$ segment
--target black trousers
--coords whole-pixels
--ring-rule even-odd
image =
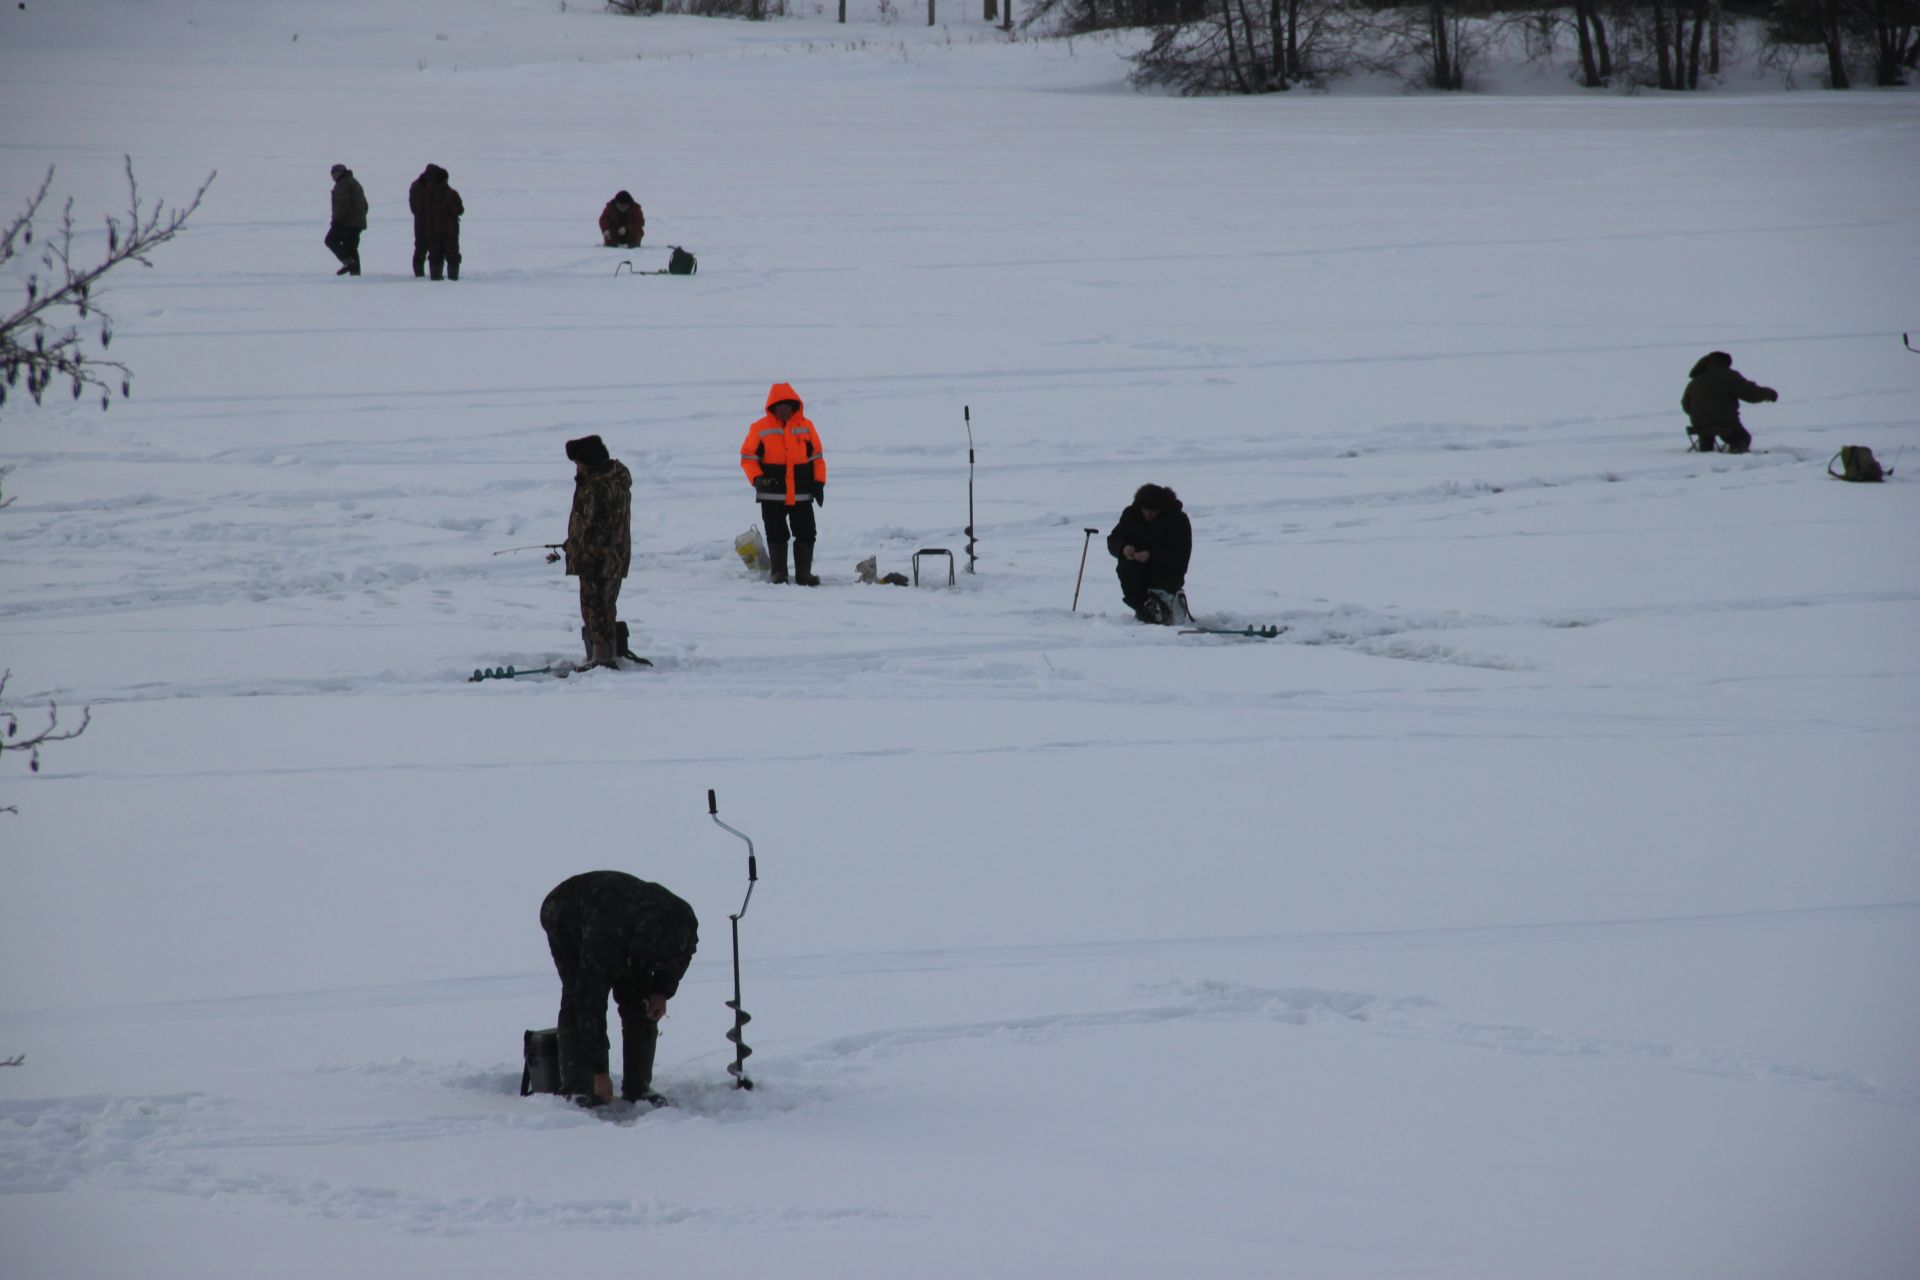
[[[359,241],[362,233],[361,229],[331,224],[323,242],[342,264],[357,272],[359,267]]]
[[[416,232],[415,237],[412,264],[413,275],[417,278],[423,278],[426,274],[426,263],[429,247],[424,233]]]
[[[1727,447],[1727,452],[1736,454],[1749,452],[1752,436],[1743,426],[1736,425],[1716,432],[1708,432],[1695,430],[1691,433],[1695,439],[1697,451],[1704,453],[1714,451],[1716,439],[1725,440]]]
[[[1156,588],[1177,594],[1183,587],[1184,581],[1156,571],[1150,560],[1147,564],[1122,559],[1116,561],[1116,573],[1122,587],[1123,601],[1136,611],[1146,604],[1149,590]]]
[[[562,999],[557,1022],[560,1092],[569,1096],[591,1095],[594,1075],[610,1074],[610,1048],[605,1032],[607,989],[578,982],[569,976],[577,966],[577,958],[566,954],[566,943],[549,933],[550,949],[562,980]],[[650,1092],[659,1027],[647,1014],[649,995],[638,983],[615,984],[611,992],[621,1020],[622,1056],[621,1097],[635,1101]]]
[[[444,272],[446,280],[458,280],[459,268],[461,260],[458,235],[428,238],[426,250],[431,280],[441,280]]]
[[[767,539],[770,544],[785,544],[789,539],[789,527],[792,541],[810,544],[816,540],[817,526],[812,502],[802,494],[791,507],[787,506],[783,497],[776,501],[761,501],[760,506]]]

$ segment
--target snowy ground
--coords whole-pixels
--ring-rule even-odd
[[[1920,455],[1880,488],[1825,479],[1840,444],[1914,445],[1920,366],[1896,335],[1920,328],[1920,117],[1913,94],[1314,96],[1202,103],[1128,94],[1117,44],[1006,44],[983,27],[620,19],[532,1],[96,3],[0,14],[0,119],[0,188],[10,209],[52,163],[87,222],[117,201],[120,155],[170,200],[221,172],[189,235],[111,282],[133,400],[7,412],[0,426],[0,657],[16,707],[92,705],[88,733],[1,779],[0,1058],[1,1249],[8,1277],[509,1276],[565,1264],[671,1276],[1895,1277],[1920,1253],[1920,891],[1912,794],[1920,731]],[[535,911],[558,879],[604,865],[664,881],[700,911],[705,945],[665,1027],[659,1082],[681,1105],[619,1124],[516,1093],[520,1031],[551,1024],[557,992]],[[561,537],[572,480],[561,442],[593,431],[635,472],[635,570],[622,603],[652,673],[470,685],[474,667],[575,654],[572,584],[534,556],[489,553]],[[729,544],[754,518],[734,448],[774,379],[806,394],[833,465],[817,593],[749,581]],[[1179,489],[1197,529],[1191,596],[1205,621],[1288,625],[1273,642],[1177,636],[1127,619],[1097,539],[1078,616],[1068,611],[1083,538],[1147,479]],[[1718,346],[1783,399],[1748,412],[1763,455],[1688,455],[1676,403],[1690,363]],[[468,204],[462,282],[414,282],[403,191],[427,160],[447,166]],[[742,930],[756,1092],[726,1089],[727,918],[744,888],[742,847],[706,819],[706,788],[758,843],[763,877]],[[965,543],[967,404],[978,445],[979,572],[951,591],[856,586],[854,561]],[[337,280],[321,243],[331,162],[351,164],[374,202],[364,279]],[[594,247],[599,204],[624,185],[648,208],[649,247],[631,256]],[[621,256],[656,266],[675,242],[701,255],[696,278],[612,277]]]

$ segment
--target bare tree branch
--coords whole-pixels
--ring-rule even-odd
[[[93,302],[92,292],[97,280],[129,260],[151,268],[150,251],[174,238],[197,209],[218,173],[210,174],[185,206],[171,210],[158,198],[144,208],[129,156],[125,161],[129,205],[125,218],[106,217],[107,250],[98,262],[75,261],[73,200],[65,201],[58,230],[40,246],[40,270],[28,274],[24,302],[15,312],[0,318],[0,406],[24,371],[28,393],[38,405],[56,377],[68,380],[75,400],[90,386],[100,390],[102,409],[110,403],[110,378],[118,380],[121,396],[129,396],[131,373],[123,363],[89,352],[79,326],[93,319],[99,322],[98,340],[102,353],[111,346],[113,319]],[[34,222],[45,206],[54,174],[52,167],[21,213],[0,232],[0,268],[34,250]]]
[[[0,703],[0,752],[25,751],[29,753],[29,769],[37,773],[40,766],[40,747],[47,743],[71,740],[84,733],[90,722],[90,708],[84,708],[79,724],[69,729],[60,729],[57,704],[49,700],[46,709],[46,725],[37,732],[21,739],[18,715]],[[4,698],[6,685],[11,677],[11,670],[0,671],[0,699]],[[6,812],[17,811],[9,807]]]

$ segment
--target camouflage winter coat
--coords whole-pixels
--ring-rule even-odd
[[[593,578],[626,578],[629,570],[631,547],[631,475],[617,458],[604,462],[591,465],[577,479],[565,546],[565,572],[570,575]]]

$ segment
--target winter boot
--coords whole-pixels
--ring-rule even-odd
[[[812,573],[812,564],[814,543],[807,541],[796,541],[794,545],[795,580],[800,586],[815,587],[820,586],[820,579]]]
[[[768,543],[768,553],[771,564],[771,582],[778,584],[786,584],[789,580],[787,562],[787,542],[781,541]]]
[[[349,274],[352,270],[352,264],[343,262],[341,266],[336,272],[336,276],[344,276]]]
[[[652,1089],[652,1078],[656,1053],[658,1030],[656,1024],[642,1017],[628,1018],[622,1009],[623,1071],[621,1096],[626,1101],[663,1105],[666,1100]]]

